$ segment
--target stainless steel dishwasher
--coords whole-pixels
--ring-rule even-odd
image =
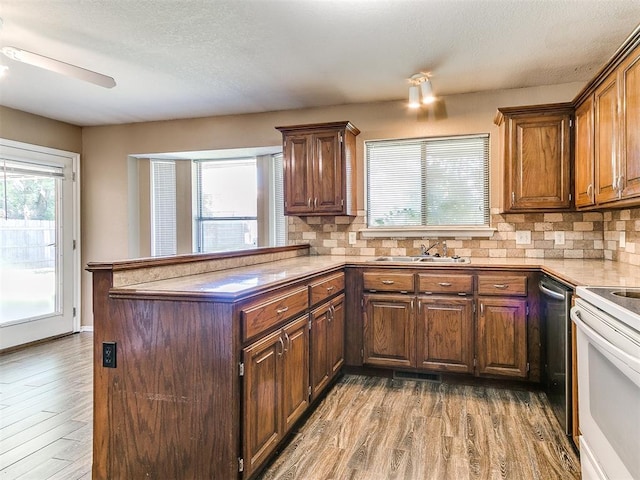
[[[570,334],[571,322],[570,318],[571,298],[573,294],[573,289],[555,280],[548,276],[544,275],[539,282],[540,296],[542,304],[541,309],[545,331],[546,346],[545,351],[544,387],[552,408],[566,435],[571,436],[572,409],[571,380],[571,355]]]

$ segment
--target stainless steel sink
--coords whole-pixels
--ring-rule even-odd
[[[378,262],[387,262],[410,263],[435,263],[440,264],[463,263],[468,263],[471,261],[467,258],[459,257],[455,256],[453,257],[431,256],[382,256],[374,259],[373,261]]]

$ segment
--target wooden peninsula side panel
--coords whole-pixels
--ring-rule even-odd
[[[108,294],[112,281],[112,271],[94,271],[94,431],[93,480],[136,478],[230,479],[238,477],[239,415],[238,345],[239,329],[233,319],[233,304],[202,301],[133,298],[114,298]],[[117,363],[115,369],[102,366],[103,342],[116,342]]]

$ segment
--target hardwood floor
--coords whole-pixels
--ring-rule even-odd
[[[0,478],[4,480],[14,479],[35,480],[74,480],[91,478],[92,439],[92,333],[80,333],[6,354],[0,355]]]
[[[542,393],[430,382],[377,378],[348,375],[339,382],[295,435],[289,444],[261,476],[261,480],[400,479],[515,479],[579,479],[579,461],[550,411],[546,397]]]
[[[545,395],[533,392],[451,384],[347,375],[340,380],[260,478],[264,480],[337,480],[515,479],[579,479],[579,462],[551,413]],[[0,356],[0,479],[74,480],[91,478],[92,436],[92,334],[82,333]]]

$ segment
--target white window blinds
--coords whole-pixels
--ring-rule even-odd
[[[174,161],[151,160],[151,219],[152,223],[151,230],[151,256],[175,255],[177,251],[176,214],[176,170]]]
[[[457,226],[480,226],[489,224],[489,135],[474,135],[457,137],[375,141],[366,142],[367,182],[367,214],[369,227]]]
[[[272,213],[273,211],[272,223],[274,235],[273,242],[273,246],[283,246],[287,244],[287,231],[286,224],[287,220],[284,214],[284,201],[283,178],[283,155],[281,153],[273,155],[272,167],[273,169],[272,173],[273,183],[272,187],[273,195],[273,204]]]

